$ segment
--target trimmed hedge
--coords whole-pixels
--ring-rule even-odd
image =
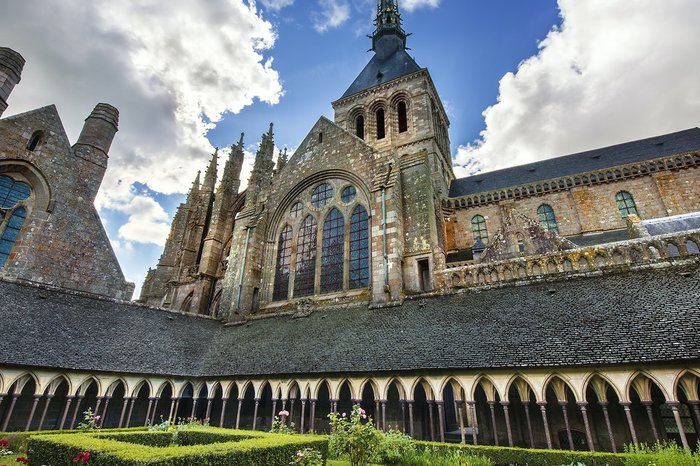
[[[13,448],[22,451],[26,451],[30,436],[41,435],[72,434],[75,433],[86,433],[86,431],[75,429],[67,429],[64,430],[23,431],[0,433],[0,439],[4,438],[8,439]],[[118,429],[119,428],[103,429],[88,431],[91,433],[111,433],[118,432],[122,433],[131,432],[147,431],[147,428],[142,426],[135,427]]]
[[[445,451],[458,449],[476,455],[483,455],[492,460],[496,466],[522,465],[557,466],[580,462],[588,466],[625,466],[625,461],[631,457],[626,454],[599,452],[533,449],[456,444],[448,444],[432,442],[416,442],[418,449],[431,448],[438,451]],[[653,463],[654,455],[647,455],[649,460]]]
[[[171,432],[158,431],[152,432],[144,431],[146,432],[140,432],[110,433],[106,434],[102,433],[95,433],[96,437],[145,446],[156,447],[166,447],[170,446],[173,438],[173,433]]]
[[[237,431],[204,427],[181,431],[177,437],[184,436],[188,441],[197,441],[212,440],[219,443],[201,444],[185,446],[152,447],[115,440],[121,436],[115,435],[107,439],[105,435],[87,434],[75,434],[32,436],[29,442],[29,466],[70,464],[77,453],[81,451],[88,451],[92,454],[90,466],[188,466],[194,464],[205,464],[209,466],[222,466],[234,464],[240,466],[287,466],[295,453],[302,448],[316,448],[327,458],[328,438],[320,436],[271,434]],[[150,434],[164,434],[161,432],[151,432]],[[239,441],[230,441],[234,437]]]
[[[203,445],[221,442],[235,442],[252,438],[263,437],[267,434],[261,432],[249,431],[239,431],[228,429],[214,428],[198,429],[188,429],[179,431],[177,438],[177,442],[180,446]]]

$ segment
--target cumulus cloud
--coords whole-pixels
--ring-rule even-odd
[[[273,10],[278,11],[285,7],[290,6],[294,3],[294,0],[260,0],[261,4],[267,8]]]
[[[346,22],[350,17],[350,6],[345,0],[319,0],[318,5],[318,9],[312,13],[312,22],[315,30],[320,33],[326,32],[330,29],[337,28]]]
[[[103,0],[86,3],[79,0],[27,1],[7,4],[0,21],[4,44],[17,49],[27,60],[22,81],[11,97],[9,112],[16,113],[53,102],[57,104],[69,136],[75,141],[85,118],[97,102],[106,101],[118,107],[121,115],[120,130],[110,152],[110,164],[97,204],[102,209],[129,198],[131,185],[138,180],[161,194],[187,191],[193,173],[205,165],[212,148],[205,137],[205,132],[227,112],[236,112],[258,100],[273,104],[280,100],[282,89],[278,73],[272,66],[272,59],[263,54],[275,44],[276,37],[271,24],[260,17],[253,2],[246,4],[241,0],[218,0],[196,5],[186,0],[173,0],[166,9],[158,0],[135,2],[110,2]]]
[[[697,126],[700,120],[700,60],[693,60],[700,49],[700,37],[697,33],[700,12],[694,0],[615,2],[607,0],[559,0],[562,27],[553,29],[539,45],[539,53],[521,62],[516,72],[507,74],[500,80],[498,102],[484,111],[485,129],[476,141],[460,146],[455,157],[456,173],[462,176],[481,170],[496,169]]]
[[[129,214],[128,221],[118,229],[119,238],[131,242],[151,243],[160,246],[164,246],[169,230],[169,216],[161,206],[152,198],[141,195],[136,195],[125,204],[121,211],[125,213]]]
[[[400,2],[400,8],[410,12],[422,7],[426,7],[435,8],[439,6],[440,0],[404,0]]]

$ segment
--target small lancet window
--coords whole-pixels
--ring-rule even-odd
[[[355,126],[356,136],[364,140],[365,133],[364,122],[364,116],[360,115],[358,115],[355,120]]]
[[[319,143],[323,143],[323,132],[319,132],[318,135],[318,141]]]
[[[369,224],[367,210],[361,205],[357,205],[353,211],[351,218],[350,232],[349,287],[351,289],[363,288],[369,286]]]
[[[398,128],[399,133],[402,133],[408,131],[408,126],[407,107],[405,102],[402,101],[397,104]]]
[[[385,138],[385,115],[383,109],[379,109],[376,113],[377,140]]]
[[[638,215],[635,202],[632,196],[629,192],[625,191],[621,191],[616,194],[616,201],[618,209],[623,219],[624,219],[631,214]]]
[[[322,248],[321,263],[321,293],[340,291],[343,289],[344,247],[344,238],[345,226],[344,217],[337,208],[333,208],[325,219],[323,226]]]
[[[317,240],[317,224],[313,216],[309,215],[302,224],[297,236],[297,246],[293,296],[298,297],[309,296],[314,293],[315,283],[314,285],[316,266]]]
[[[43,131],[35,131],[30,138],[26,147],[26,149],[30,151],[34,151],[40,143],[43,136]]]
[[[471,227],[474,241],[481,239],[484,244],[488,244],[488,234],[485,219],[482,215],[475,215],[471,221]]]
[[[275,279],[273,291],[273,301],[286,300],[288,296],[292,247],[292,227],[287,224],[282,231],[279,238],[277,256],[277,265],[275,271]]]
[[[540,226],[544,229],[550,231],[554,233],[559,234],[558,226],[554,212],[551,206],[547,204],[543,204],[538,207],[537,212],[539,218]]]

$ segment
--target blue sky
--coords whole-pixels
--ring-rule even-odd
[[[5,4],[0,19],[0,44],[18,50],[27,60],[20,84],[9,99],[8,115],[56,103],[70,140],[76,141],[84,120],[96,103],[105,101],[120,109],[120,129],[111,148],[108,168],[96,204],[126,276],[140,286],[148,268],[157,265],[176,207],[182,200],[198,170],[204,170],[215,147],[227,148],[246,132],[245,184],[260,136],[274,121],[276,146],[294,149],[321,114],[333,118],[331,102],[341,96],[368,60],[376,0],[212,0],[205,2],[170,0],[166,9],[160,0],[119,1],[98,0],[26,0]],[[483,0],[399,0],[410,49],[419,65],[428,68],[449,114],[454,172],[462,176],[698,126],[700,113],[699,9],[696,0]]]

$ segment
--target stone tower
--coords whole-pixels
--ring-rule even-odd
[[[4,47],[0,47],[0,118],[7,108],[7,100],[13,89],[21,81],[21,75],[25,62],[24,58],[17,52],[11,49]]]

